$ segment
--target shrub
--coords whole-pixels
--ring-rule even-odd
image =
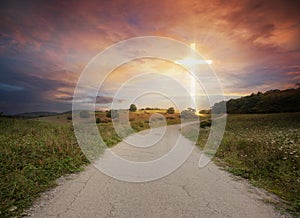
[[[166,117],[166,119],[171,120],[175,119],[175,117]]]
[[[211,125],[211,120],[206,121],[200,122],[200,128],[210,127]]]
[[[89,118],[90,116],[89,112],[87,111],[80,111],[79,115],[81,119],[82,118]]]
[[[174,107],[171,107],[167,109],[167,113],[170,114],[174,114],[175,112]]]

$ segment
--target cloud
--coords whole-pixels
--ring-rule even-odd
[[[8,92],[15,91],[19,91],[23,90],[23,88],[18,86],[8,84],[2,83],[0,81],[0,90]]]
[[[101,105],[106,104],[108,104],[114,102],[114,101],[120,103],[124,101],[125,100],[120,99],[112,98],[114,97],[102,96],[97,96],[96,101],[96,103]]]
[[[293,83],[299,80],[298,70],[290,68],[300,64],[300,26],[299,1],[234,0],[226,1],[214,0],[192,1],[173,0],[151,1],[99,1],[95,0],[87,1],[29,1],[2,1],[0,9],[0,79],[1,105],[6,104],[7,111],[18,110],[54,109],[61,110],[69,106],[76,83],[86,64],[97,54],[114,43],[133,37],[148,35],[154,35],[174,38],[187,43],[196,42],[198,51],[206,58],[213,60],[213,66],[223,85],[226,93],[248,93],[259,89],[291,87]],[[124,82],[134,74],[132,65],[128,65],[111,79],[102,91],[110,94],[117,89],[119,84]],[[108,95],[98,98],[100,102],[108,104],[113,100]],[[177,73],[166,65],[157,67],[157,70]],[[154,67],[148,64],[149,69]]]
[[[297,9],[300,5],[298,1],[279,1],[243,1],[240,3],[235,5],[229,12],[222,16],[230,30],[231,28],[231,33],[234,37],[239,38],[244,41],[248,41],[256,46],[273,47],[279,47],[283,49],[294,49],[287,46],[294,36],[299,34],[299,28],[294,27],[299,24],[300,16]]]
[[[62,80],[56,80],[38,77],[20,73],[21,72],[10,72],[10,74],[1,75],[0,80],[0,111],[10,114],[21,112],[42,111],[61,111],[70,110],[71,106],[70,102],[57,101],[59,97],[56,96],[72,96],[72,92],[63,92],[68,87],[73,89],[73,84]],[[8,84],[7,85],[6,81],[14,81],[14,85]]]

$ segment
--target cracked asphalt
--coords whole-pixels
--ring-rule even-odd
[[[273,197],[266,192],[252,186],[244,180],[238,179],[223,170],[219,169],[213,162],[204,168],[199,168],[198,163],[201,151],[196,147],[186,162],[174,172],[167,176],[155,181],[139,183],[133,183],[120,181],[105,175],[91,165],[87,166],[83,172],[67,176],[59,182],[60,184],[55,188],[45,193],[41,197],[28,212],[29,217],[47,217],[51,218],[78,217],[152,217],[173,217],[242,217],[257,218],[280,217],[271,204],[265,203]],[[156,145],[152,147],[140,149],[122,142],[115,146],[112,150],[119,155],[134,160],[149,160],[156,157],[169,150],[172,143],[166,143],[171,140],[170,136],[179,135],[179,126],[167,127],[166,137],[159,141],[160,146]],[[132,135],[129,139],[134,141],[134,137],[138,137],[138,135]],[[191,146],[190,142],[186,140],[187,146]]]

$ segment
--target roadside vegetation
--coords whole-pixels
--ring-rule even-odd
[[[82,170],[87,161],[76,141],[73,130],[71,112],[44,117],[40,117],[29,120],[0,117],[0,125],[1,129],[0,138],[1,148],[0,155],[1,172],[0,183],[0,217],[7,217],[20,216],[24,208],[29,207],[35,198],[42,192],[55,185],[55,180],[65,174],[76,172]],[[226,130],[224,137],[215,157],[216,162],[234,174],[248,179],[254,184],[280,196],[288,205],[285,209],[299,216],[300,206],[300,144],[299,134],[300,126],[300,112],[295,113],[228,115]],[[199,117],[195,115],[195,110],[189,108],[180,113],[172,108],[164,109],[154,108],[137,109],[131,105],[131,110],[107,111],[96,111],[95,120],[102,138],[107,146],[111,147],[119,142],[125,137],[133,133],[147,129],[155,122],[169,125],[181,123],[181,119],[185,122],[192,121]],[[210,131],[210,116],[209,112],[200,114],[200,135],[191,124],[182,129],[182,133],[191,140],[197,141],[197,145],[201,148],[205,145]],[[131,128],[125,125],[121,132],[121,136],[116,133],[112,123],[122,120],[122,115],[129,119]],[[88,117],[87,112],[82,112],[81,117]]]
[[[0,141],[1,145],[0,149],[0,194],[0,217],[12,217],[20,215],[23,209],[30,206],[39,193],[55,185],[55,180],[65,174],[76,172],[81,170],[83,165],[87,162],[76,141],[71,125],[60,124],[41,121],[28,120],[0,117]]]
[[[260,114],[228,115],[227,120],[227,125],[223,139],[214,159],[220,165],[224,167],[230,172],[236,175],[249,179],[253,184],[263,188],[281,197],[286,204],[283,208],[296,216],[299,216],[300,210],[300,136],[300,112],[294,113]],[[191,140],[197,141],[197,145],[201,148],[203,148],[207,139],[210,127],[202,125],[198,139],[198,132],[195,131],[192,125],[184,128],[182,132],[185,136]]]
[[[73,130],[72,123],[72,116],[70,112],[69,113],[57,114],[45,117],[38,117],[34,119],[25,119],[0,116],[0,126],[1,130],[0,135],[0,175],[0,217],[16,217],[21,216],[24,209],[29,207],[38,196],[42,192],[56,185],[55,180],[65,174],[81,171],[88,162],[77,143]],[[178,113],[171,114],[167,114],[166,110],[149,108],[149,110],[138,110],[129,113],[130,124],[132,129],[123,129],[122,138],[135,132],[141,131],[149,128],[149,119],[162,119],[162,117],[155,117],[154,113],[164,115],[168,125],[180,123],[180,117]],[[102,137],[109,148],[122,140],[114,130],[111,117],[107,116],[108,112],[98,111],[96,114],[96,122]],[[87,117],[86,112],[82,112],[81,117]]]

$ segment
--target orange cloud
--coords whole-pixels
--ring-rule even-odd
[[[300,15],[298,11],[299,5],[296,1],[268,1],[258,0],[227,1],[213,0],[193,1],[172,0],[152,1],[148,0],[144,1],[135,0],[127,1],[118,0],[114,1],[80,1],[54,2],[34,1],[30,1],[16,3],[7,1],[3,3],[0,9],[0,67],[3,80],[11,79],[10,84],[25,83],[14,78],[38,78],[46,81],[50,80],[63,83],[56,86],[51,82],[54,92],[49,88],[44,96],[48,99],[63,98],[68,98],[75,86],[77,80],[85,65],[97,54],[114,43],[133,37],[151,35],[170,37],[187,43],[196,42],[198,52],[206,58],[213,60],[213,66],[223,85],[225,92],[229,94],[262,91],[269,88],[283,88],[299,81],[298,71],[291,70],[292,66],[300,66]],[[110,86],[106,89],[112,89],[131,75],[132,66],[128,65],[120,69],[118,73],[111,77]],[[166,64],[162,64],[155,66],[146,66],[160,71],[173,69]],[[19,75],[14,77],[8,74]],[[62,86],[66,86],[66,92]],[[172,70],[176,73],[177,69]]]

